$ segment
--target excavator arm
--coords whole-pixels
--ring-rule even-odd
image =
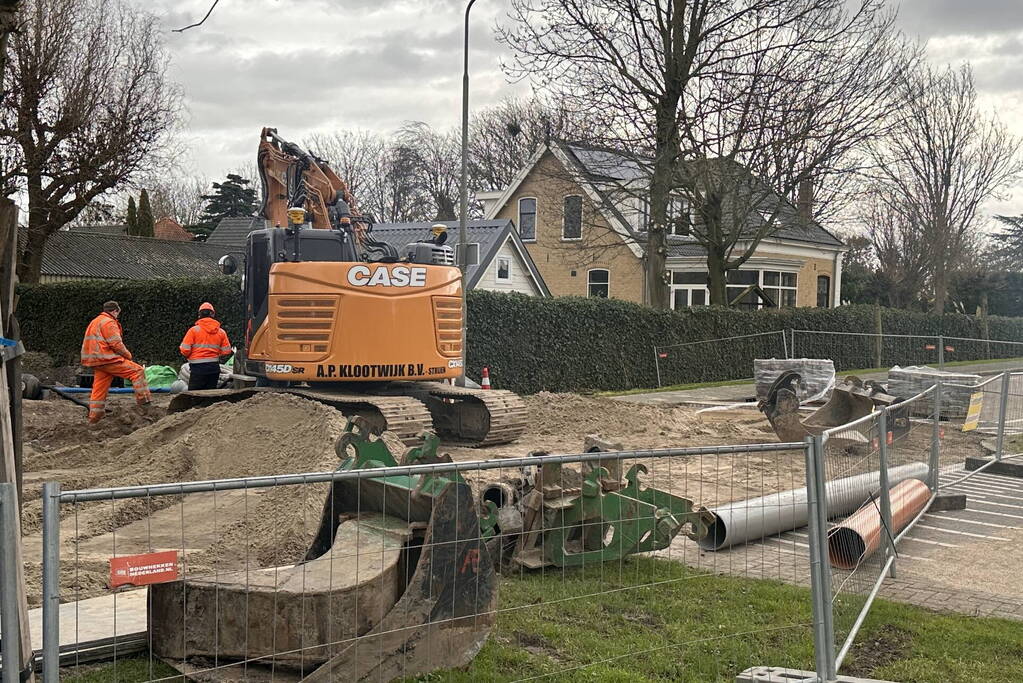
[[[294,207],[304,208],[311,217],[313,229],[337,229],[352,233],[358,245],[364,245],[370,221],[359,212],[354,197],[345,184],[326,161],[279,137],[275,128],[263,128],[257,155],[263,198],[260,214],[274,226],[281,227],[287,225],[287,209]]]

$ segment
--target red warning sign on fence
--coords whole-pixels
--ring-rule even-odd
[[[115,588],[126,585],[139,586],[173,581],[178,579],[178,551],[166,551],[110,558],[110,587]]]
[[[954,352],[955,350],[956,349],[952,346],[945,346],[944,348],[946,352]]]
[[[668,357],[668,353],[664,352],[659,352],[658,354],[659,358],[661,358],[663,359]]]
[[[936,350],[936,345],[931,344],[927,344],[926,346],[925,344],[925,350],[927,350],[931,351]]]

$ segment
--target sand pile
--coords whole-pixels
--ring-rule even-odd
[[[238,403],[221,403],[170,415],[121,437],[103,441],[89,440],[43,453],[30,448],[24,457],[27,472],[52,472],[62,483],[64,489],[121,486],[329,470],[337,467],[338,461],[333,449],[334,442],[344,428],[346,417],[332,408],[294,396],[281,394],[262,394]],[[116,522],[124,524],[146,515],[142,508],[135,514],[130,513],[131,501],[117,505]],[[25,531],[32,532],[38,522],[38,504],[26,508]],[[86,424],[61,425],[66,430],[76,429],[82,434],[90,434]],[[38,498],[38,489],[26,486],[26,500]],[[154,498],[152,506],[159,507],[165,503]],[[107,530],[107,524],[100,524],[95,532]]]
[[[737,422],[708,424],[700,421],[693,408],[643,405],[605,398],[568,394],[542,392],[526,398],[531,422],[526,432],[531,436],[560,438],[570,436],[581,441],[580,435],[598,433],[610,439],[623,442],[626,448],[638,448],[704,445],[721,443],[760,442],[773,440],[773,432],[764,432],[765,420],[754,426]],[[750,411],[755,421],[759,415],[756,411]]]

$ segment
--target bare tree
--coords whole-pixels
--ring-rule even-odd
[[[469,148],[469,169],[472,186],[479,190],[496,190],[505,188],[536,152],[551,140],[589,141],[594,138],[590,124],[585,115],[574,113],[534,95],[528,98],[506,98],[496,105],[474,113],[470,121]]]
[[[383,180],[380,172],[381,166],[380,162],[386,151],[386,141],[376,133],[360,130],[342,130],[329,134],[314,134],[304,140],[301,145],[317,156],[326,160],[346,184],[358,203],[359,207],[373,213],[379,213],[379,206],[373,207],[380,193]]]
[[[459,181],[460,143],[455,131],[436,131],[424,122],[408,122],[396,133],[393,143],[397,148],[402,149],[411,163],[416,185],[432,204],[428,219],[443,220],[456,220],[457,213]]]
[[[25,250],[18,264],[20,280],[31,283],[39,279],[44,246],[48,236],[73,220],[95,198],[149,169],[161,151],[169,149],[168,133],[178,119],[179,94],[166,78],[167,58],[154,17],[121,0],[33,0],[25,4],[25,26],[10,38],[11,62],[4,84],[5,98],[0,116],[0,141],[12,162],[0,177],[4,188],[24,190],[28,201],[28,232]]]
[[[923,66],[900,80],[905,106],[894,113],[890,133],[873,149],[882,180],[920,227],[924,243],[929,245],[933,312],[943,312],[946,301],[949,277],[963,255],[969,252],[969,241],[978,230],[979,208],[1015,181],[1023,171],[1020,140],[1010,135],[996,118],[986,116],[979,111],[971,67],[965,65],[960,68]]]
[[[691,238],[707,250],[711,303],[727,303],[726,272],[748,261],[760,241],[783,227],[779,217],[789,218],[779,197],[788,198],[808,179],[821,188],[856,165],[855,150],[875,133],[890,110],[894,80],[913,56],[896,30],[882,0],[857,0],[849,10],[845,0],[513,0],[514,28],[499,31],[501,39],[516,52],[511,75],[532,77],[534,85],[572,110],[591,113],[608,145],[636,156],[649,178],[638,200],[649,201],[647,287],[651,304],[664,309],[668,304],[665,237],[675,204],[683,202],[692,210]]]
[[[902,202],[900,197],[883,186],[866,189],[860,208],[860,215],[872,244],[877,267],[876,271],[879,287],[887,300],[886,305],[897,308],[913,308],[921,304],[920,296],[928,281],[930,266],[930,253],[922,227],[916,222],[914,212]]]
[[[210,192],[211,180],[204,176],[165,176],[157,175],[140,183],[148,189],[153,214],[157,219],[168,216],[175,219],[183,226],[193,226],[200,223],[207,201],[202,197]]]

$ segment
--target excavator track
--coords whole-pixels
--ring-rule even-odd
[[[357,393],[347,393],[305,388],[253,387],[242,389],[222,389],[179,393],[172,398],[168,412],[180,412],[193,407],[207,406],[222,401],[237,402],[251,397],[259,393],[282,393],[295,395],[332,406],[344,413],[365,413],[373,427],[382,431],[390,431],[407,445],[418,445],[422,432],[433,429],[430,412],[420,400],[406,396],[388,396]]]
[[[439,382],[408,382],[389,385],[384,391],[390,396],[393,392],[418,398],[429,408],[436,432],[443,438],[464,443],[474,447],[482,447],[512,442],[524,432],[527,422],[526,406],[520,396],[510,391],[474,389],[454,386]]]
[[[521,398],[510,391],[470,389],[437,382],[397,382],[370,393],[354,393],[303,387],[256,387],[241,389],[223,389],[179,393],[171,401],[168,412],[179,412],[194,407],[207,406],[221,401],[238,402],[260,393],[288,393],[329,405],[345,413],[364,413],[376,429],[390,431],[408,445],[417,445],[422,431],[433,430],[445,440],[459,442],[474,447],[481,447],[512,442],[522,434],[526,426],[526,407]]]

